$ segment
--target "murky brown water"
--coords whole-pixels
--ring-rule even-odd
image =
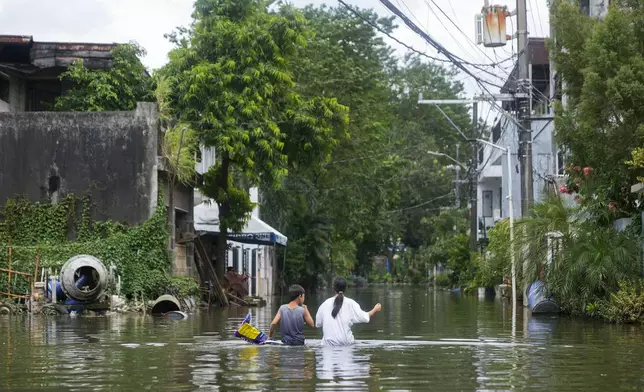
[[[514,338],[509,310],[498,301],[438,292],[423,288],[373,288],[348,292],[366,309],[380,301],[384,309],[369,324],[353,327],[358,342],[354,347],[324,348],[320,346],[321,331],[307,330],[307,347],[252,346],[231,337],[247,309],[218,310],[181,321],[158,320],[140,316],[114,316],[99,318],[0,317],[0,391],[151,391],[332,390],[428,390],[447,391],[520,390],[565,391],[644,390],[644,328],[613,325],[561,318],[534,318],[519,316]],[[277,305],[252,311],[256,324],[266,331]],[[320,299],[308,298],[308,305],[314,314]]]

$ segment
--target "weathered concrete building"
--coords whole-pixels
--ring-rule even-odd
[[[59,79],[60,74],[76,60],[83,60],[84,65],[90,69],[105,69],[112,66],[111,50],[115,48],[118,44],[72,43],[37,42],[30,36],[0,35],[0,111],[20,112],[25,111],[45,111],[54,103],[56,97],[61,95],[65,88]]]
[[[0,113],[0,204],[4,204],[9,198],[22,197],[35,201],[56,201],[70,193],[80,195],[91,192],[98,219],[111,219],[134,226],[149,218],[157,203],[158,176],[157,169],[157,143],[158,138],[156,104],[152,103],[143,103],[133,112],[44,112]]]
[[[13,197],[23,197],[29,200],[56,202],[68,194],[85,195],[90,193],[94,207],[94,218],[100,220],[110,219],[129,225],[137,225],[148,219],[157,207],[159,186],[163,187],[166,203],[169,190],[167,174],[161,152],[162,133],[159,128],[156,103],[139,103],[135,111],[115,112],[46,112],[67,87],[58,78],[74,61],[81,59],[86,67],[93,69],[106,69],[112,66],[111,50],[118,44],[57,43],[35,42],[32,37],[0,35],[0,206]],[[195,275],[193,234],[193,189],[177,184],[174,191],[175,232],[173,272],[178,275]]]

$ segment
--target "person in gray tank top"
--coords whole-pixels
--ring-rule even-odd
[[[303,327],[305,323],[314,329],[315,327],[313,320],[304,302],[305,298],[305,291],[300,285],[292,285],[289,289],[289,298],[292,300],[287,304],[285,304],[280,307],[271,324],[268,337],[271,341],[279,324],[281,340],[285,345],[304,345],[305,341]]]

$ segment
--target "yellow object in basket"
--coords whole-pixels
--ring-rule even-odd
[[[259,336],[260,332],[258,329],[247,323],[244,323],[238,330],[239,334],[247,338],[252,340],[257,338]]]

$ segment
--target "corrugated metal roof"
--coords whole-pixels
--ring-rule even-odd
[[[5,44],[29,44],[32,42],[33,38],[32,36],[14,35],[0,35],[0,43]]]
[[[112,67],[112,61],[111,51],[120,44],[112,43],[91,43],[69,42],[34,42],[32,36],[9,35],[0,35],[0,67],[19,73],[29,74],[44,69],[56,67],[67,67],[77,60],[81,59],[89,69],[102,69]]]

